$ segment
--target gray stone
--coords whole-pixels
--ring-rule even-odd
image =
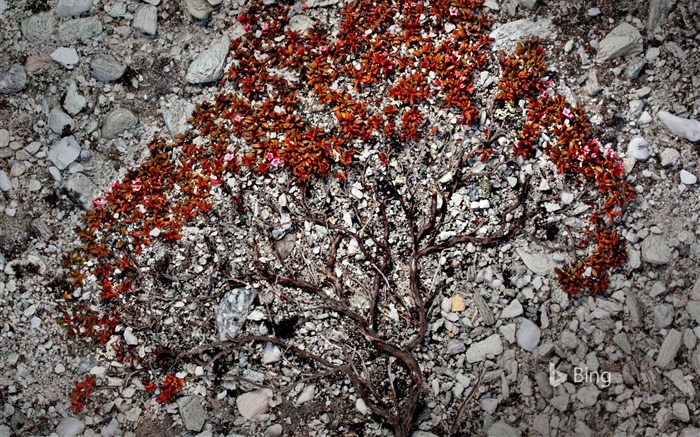
[[[655,324],[661,329],[669,327],[673,322],[675,316],[675,312],[672,306],[667,304],[657,304],[654,309],[654,314]]]
[[[55,14],[60,17],[66,17],[77,16],[85,12],[89,11],[93,4],[93,0],[59,0],[55,10]]]
[[[4,170],[0,170],[0,190],[4,191],[6,192],[11,190],[12,188],[12,184],[8,176],[5,172]]]
[[[502,421],[500,421],[495,423],[489,427],[487,433],[487,437],[521,437],[522,434],[521,431]]]
[[[665,111],[659,111],[657,115],[666,128],[674,135],[678,136],[692,142],[700,141],[700,121],[693,119],[689,119],[677,116]]]
[[[269,426],[265,431],[263,437],[281,437],[283,434],[283,428],[281,424],[276,424]]]
[[[264,364],[269,364],[277,362],[282,359],[282,353],[278,346],[273,343],[269,342],[266,345],[264,350],[263,361]]]
[[[101,35],[103,29],[101,21],[96,17],[92,16],[90,17],[73,19],[65,22],[59,26],[58,35],[61,42],[65,45],[70,45],[82,42],[86,42]]]
[[[54,145],[48,152],[48,157],[59,170],[62,170],[66,168],[78,158],[80,154],[80,146],[74,136],[69,136],[64,138],[63,138]]]
[[[524,19],[506,23],[491,32],[490,36],[494,39],[493,46],[493,50],[502,49],[506,51],[510,51],[514,49],[517,43],[532,36],[537,36],[541,39],[546,39],[554,37],[552,22],[550,18],[541,18],[535,19]]]
[[[638,30],[628,23],[624,22],[613,29],[599,44],[597,59],[600,62],[605,62],[617,58],[641,53],[643,49],[643,40],[641,35]]]
[[[475,292],[473,296],[474,302],[477,308],[478,312],[481,317],[483,321],[485,326],[490,326],[494,324],[496,320],[492,310],[481,294],[479,292]]]
[[[90,64],[90,69],[94,78],[101,82],[107,83],[115,81],[122,77],[126,69],[126,67],[120,63],[113,57],[110,54],[94,58]]]
[[[591,96],[591,97],[596,95],[601,92],[603,88],[601,86],[598,80],[597,76],[597,72],[593,69],[589,71],[584,89],[587,95]]]
[[[642,260],[653,265],[664,265],[669,263],[672,258],[672,253],[666,241],[663,237],[656,235],[651,235],[645,238],[641,244],[642,256]]]
[[[645,64],[645,60],[642,58],[637,58],[629,62],[625,71],[627,78],[631,80],[634,80],[638,78]]]
[[[518,299],[514,299],[507,307],[502,310],[500,317],[502,319],[507,318],[511,318],[519,316],[523,314],[523,308],[521,304]]]
[[[63,67],[67,69],[73,69],[79,61],[79,57],[75,48],[59,47],[51,53],[50,57],[56,62]]]
[[[580,420],[576,420],[575,428],[574,429],[575,437],[594,437],[594,433],[593,432],[584,422]]]
[[[70,417],[66,417],[61,420],[55,431],[59,437],[76,437],[81,434],[82,434],[85,429],[83,422],[76,418]]]
[[[468,362],[471,363],[482,361],[490,357],[495,357],[503,352],[503,347],[501,339],[498,334],[494,334],[484,340],[473,344],[467,349],[466,356]]]
[[[177,99],[172,101],[171,101],[163,111],[163,115],[164,121],[171,135],[174,136],[181,134],[187,131],[190,127],[187,121],[190,117],[195,107],[192,103],[182,99]]]
[[[694,399],[696,392],[692,380],[687,380],[682,370],[677,368],[664,373],[664,376],[670,380],[674,385],[678,389],[689,398]]]
[[[253,290],[246,288],[237,288],[229,291],[223,296],[216,310],[216,319],[220,341],[225,341],[228,335],[235,338],[246,319],[250,308],[257,295]]]
[[[680,180],[683,184],[688,185],[692,185],[696,183],[697,181],[697,177],[693,174],[684,169],[682,170],[681,170],[679,174]]]
[[[141,5],[134,14],[133,25],[134,29],[146,35],[152,36],[156,34],[157,30],[157,8],[152,5]]]
[[[73,119],[67,114],[60,109],[54,107],[49,114],[48,121],[49,128],[55,133],[61,136],[66,136],[70,134],[75,127],[75,123]]]
[[[516,333],[516,340],[517,344],[528,352],[532,352],[538,345],[540,340],[541,334],[540,328],[531,321],[527,319],[523,319]]]
[[[543,252],[535,251],[526,252],[525,250],[518,248],[516,251],[524,263],[533,273],[544,276],[550,274],[556,266],[556,264],[549,255]]]
[[[52,13],[43,13],[41,14],[33,15],[23,20],[20,27],[22,35],[29,41],[34,44],[41,45],[49,45],[54,41],[55,25],[55,19]]]
[[[629,289],[626,292],[626,306],[629,310],[630,314],[630,318],[634,326],[639,327],[644,326],[644,307],[641,301],[635,292]]]
[[[445,353],[450,356],[458,354],[464,352],[466,348],[465,344],[461,341],[457,339],[450,339],[447,343],[446,350],[445,348]]]
[[[289,21],[288,26],[289,30],[298,32],[303,33],[312,27],[314,23],[312,19],[308,16],[304,15],[294,15]]]
[[[92,201],[101,195],[100,189],[86,176],[82,173],[76,173],[72,175],[65,181],[64,186],[70,198],[85,210],[93,208]]]
[[[644,108],[644,103],[643,101],[638,99],[634,99],[629,102],[629,113],[632,118],[639,118],[641,115]]]
[[[116,108],[108,113],[105,117],[101,131],[102,135],[105,139],[114,139],[126,131],[133,128],[138,122],[137,118],[130,110],[123,108]]]
[[[0,94],[14,94],[20,92],[26,87],[27,81],[27,76],[25,68],[19,64],[13,64],[5,71],[0,73]]]
[[[86,98],[79,93],[76,82],[73,80],[71,80],[68,86],[65,97],[63,103],[63,108],[69,113],[67,114],[75,115],[81,112],[86,107],[87,103]]]
[[[195,18],[199,20],[203,20],[208,18],[210,13],[214,10],[210,3],[205,0],[185,0],[186,6],[187,11]]]
[[[222,36],[221,38],[214,40],[208,48],[198,55],[190,65],[187,72],[186,79],[189,84],[200,84],[213,82],[222,77],[226,59],[228,54],[230,41],[227,36]]]
[[[187,430],[197,432],[201,431],[206,421],[207,417],[206,413],[203,407],[204,400],[198,396],[185,396],[177,400],[177,404],[179,409],[183,424]]]
[[[660,157],[661,165],[664,167],[672,166],[677,162],[680,157],[680,152],[673,148],[666,148],[660,153]]]
[[[301,405],[310,401],[314,399],[316,395],[316,386],[312,384],[305,387],[300,394],[297,399],[295,403],[297,405]]]
[[[238,396],[236,399],[237,408],[240,414],[247,420],[253,420],[262,414],[265,414],[268,410],[270,401],[272,397],[272,391],[269,389],[258,389]]]
[[[675,4],[676,0],[651,0],[649,7],[649,13],[646,25],[646,29],[652,32],[654,32],[657,28],[663,19],[665,18],[673,4]]]
[[[688,407],[684,402],[675,402],[672,407],[672,409],[674,416],[683,422],[690,422],[690,415]]]
[[[644,162],[648,160],[651,155],[653,151],[652,147],[644,138],[640,137],[634,137],[629,143],[627,149],[627,155],[634,158],[638,161]]]
[[[578,390],[576,396],[580,403],[585,407],[591,407],[596,404],[597,400],[600,390],[596,387],[592,385],[587,385]]]
[[[682,334],[678,331],[672,328],[667,334],[658,353],[655,364],[661,369],[667,369],[676,357],[682,343]]]

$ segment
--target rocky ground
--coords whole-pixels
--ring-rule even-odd
[[[700,1],[672,0],[597,2],[590,0],[486,0],[485,12],[494,18],[495,47],[511,50],[521,38],[537,34],[544,40],[556,92],[585,108],[597,138],[618,150],[638,196],[628,207],[621,223],[629,253],[626,267],[612,275],[608,292],[604,296],[570,298],[560,290],[552,269],[566,258],[532,226],[505,245],[485,250],[467,244],[464,253],[448,252],[435,259],[434,304],[430,307],[426,341],[415,352],[426,379],[413,436],[448,435],[452,421],[459,415],[458,435],[519,436],[700,436],[700,268],[700,196],[697,183],[700,130]],[[173,370],[187,382],[181,396],[172,404],[159,405],[111,348],[67,338],[56,322],[66,293],[90,303],[90,292],[65,288],[61,256],[76,245],[75,227],[102,190],[149,156],[145,146],[155,134],[169,138],[185,131],[194,104],[212,96],[226,64],[229,42],[244,33],[236,19],[247,5],[227,0],[122,0],[0,0],[0,419],[0,437],[15,435],[101,436],[242,435],[391,435],[344,378],[292,357],[272,343],[242,348],[225,370],[190,361]],[[282,172],[273,184],[264,185],[261,178],[236,182],[250,194],[259,228],[222,215],[200,219],[186,229],[186,243],[171,253],[159,246],[141,257],[144,267],[164,263],[163,274],[173,278],[167,286],[152,279],[139,299],[124,304],[125,321],[116,331],[142,358],[156,341],[176,341],[182,350],[226,338],[222,333],[265,334],[267,316],[295,319],[296,339],[314,352],[344,347],[334,358],[354,355],[372,364],[372,352],[360,350],[350,327],[336,323],[337,315],[307,309],[319,303],[299,297],[287,304],[280,291],[208,283],[209,292],[198,295],[203,280],[186,281],[225,259],[234,267],[247,252],[237,244],[254,239],[254,229],[270,232],[277,243],[262,257],[284,254],[302,267],[320,260],[313,242],[325,240],[327,231],[319,226],[298,227],[301,244],[291,231],[294,192]],[[315,1],[295,5],[295,29],[304,31],[315,20],[338,21],[338,1]],[[87,374],[95,377],[98,385],[81,414],[71,412],[70,389]],[[545,217],[551,225],[576,227],[556,210],[574,201],[562,194]],[[450,209],[463,203],[487,211],[500,199],[459,196],[451,198]],[[362,186],[353,187],[345,201],[370,209]],[[398,300],[382,309],[390,321],[405,317]],[[449,265],[469,264],[462,273],[446,273]],[[338,222],[354,220],[338,209]],[[359,249],[348,246],[342,254],[355,256]],[[585,369],[586,381],[576,380],[578,369]],[[267,193],[281,205],[265,204]],[[328,193],[343,197],[331,183]],[[393,381],[391,364],[385,377]],[[515,136],[504,132],[504,143]],[[223,205],[223,193],[213,195]]]

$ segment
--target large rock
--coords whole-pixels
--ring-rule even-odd
[[[106,83],[112,82],[118,80],[124,73],[127,68],[110,55],[103,55],[92,60],[90,64],[91,73],[98,81]]]
[[[48,121],[49,128],[55,133],[61,136],[66,136],[70,134],[73,130],[75,126],[74,120],[67,114],[60,109],[54,107],[49,114]]]
[[[86,107],[87,103],[86,98],[79,93],[75,80],[71,80],[67,89],[65,97],[63,103],[63,107],[67,112],[68,114],[75,115],[79,113]]]
[[[59,170],[65,169],[79,157],[81,149],[75,137],[71,136],[60,139],[48,152],[48,157]]]
[[[69,197],[79,205],[83,209],[88,210],[93,208],[92,201],[100,196],[100,191],[96,184],[85,175],[82,173],[77,173],[72,175],[66,180],[64,185]]]
[[[634,158],[638,161],[645,162],[649,159],[653,151],[652,146],[642,137],[635,137],[629,142],[627,149],[627,155]]]
[[[77,16],[85,12],[89,11],[92,6],[94,0],[59,0],[55,10],[55,14],[60,17],[64,17]]]
[[[531,321],[527,319],[523,319],[516,333],[516,340],[519,346],[531,353],[538,345],[540,340],[541,334],[540,328]]]
[[[116,108],[108,113],[105,117],[101,131],[103,138],[108,139],[114,139],[124,132],[134,127],[138,122],[137,118],[130,110],[123,108]]]
[[[641,53],[643,49],[643,40],[641,35],[637,29],[631,25],[623,22],[613,29],[599,44],[597,59],[600,63],[617,58]]]
[[[27,81],[27,76],[25,68],[19,64],[13,64],[4,72],[0,72],[0,94],[14,94],[20,92],[26,87]]]
[[[200,84],[213,82],[221,78],[229,50],[230,41],[227,36],[224,36],[212,42],[209,48],[200,53],[190,65],[187,72],[186,79],[189,84]]]
[[[518,42],[532,36],[537,36],[542,39],[553,37],[555,34],[552,23],[551,18],[540,18],[536,20],[532,19],[525,19],[509,22],[504,24],[495,30],[491,32],[490,36],[494,38],[493,47],[494,50],[501,49],[508,51],[513,50]]]
[[[552,272],[556,265],[556,263],[552,260],[550,256],[543,252],[535,251],[527,252],[519,247],[516,251],[521,258],[526,267],[536,274],[544,276]]]
[[[75,48],[71,47],[59,47],[51,53],[50,57],[56,62],[66,69],[73,69],[79,61],[79,57]]]
[[[659,111],[657,115],[666,128],[673,134],[693,142],[700,141],[700,121],[693,119],[682,118],[665,111]]]

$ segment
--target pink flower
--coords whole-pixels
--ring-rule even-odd
[[[92,200],[92,205],[95,207],[100,207],[106,203],[106,200],[103,198],[96,198]]]
[[[140,178],[135,178],[137,179],[134,179],[132,190],[133,192],[137,192],[141,190],[142,188],[141,182]]]
[[[235,114],[233,121],[237,123],[240,123],[243,119],[243,117],[241,115],[237,114],[236,116]]]
[[[230,162],[234,160],[235,155],[231,153],[227,153],[226,155],[225,153],[224,159],[226,162]]]
[[[450,7],[449,10],[449,14],[452,16],[456,16],[458,13],[458,9],[455,7]]]
[[[611,149],[607,149],[605,154],[606,158],[611,159],[617,159],[617,155],[616,152]]]
[[[545,85],[547,86],[551,86],[554,83],[553,80],[549,79],[550,80],[545,81]]]
[[[568,118],[571,118],[573,115],[572,111],[567,107],[565,107],[562,112],[563,115]]]
[[[267,152],[265,156],[266,160],[270,161],[274,159],[275,157],[273,153],[271,152]]]
[[[243,27],[244,31],[247,32],[249,31],[249,26],[246,24],[244,24]]]
[[[278,167],[282,162],[279,158],[275,157],[276,158],[272,159],[271,164],[273,167]]]
[[[264,32],[265,31],[269,30],[270,27],[268,23],[267,22],[263,22],[265,23],[262,23],[261,28]]]

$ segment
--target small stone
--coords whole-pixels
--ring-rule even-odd
[[[272,397],[272,391],[269,389],[258,389],[238,396],[236,399],[236,403],[239,413],[248,420],[253,420],[262,414],[265,414],[268,410],[269,406],[269,402]]]
[[[82,434],[85,429],[83,422],[76,418],[70,417],[66,417],[61,420],[55,431],[59,437],[76,437],[81,434]]]
[[[601,14],[601,10],[599,8],[595,7],[588,9],[587,14],[587,15],[591,17],[595,17]]]
[[[268,364],[280,361],[282,357],[282,353],[278,346],[272,343],[268,342],[265,347],[264,351],[263,362],[264,364]]]
[[[602,87],[599,82],[597,76],[597,72],[594,70],[590,70],[588,74],[586,84],[584,88],[585,92],[591,97],[596,95],[602,91]]]
[[[681,170],[680,173],[680,179],[683,184],[688,185],[692,185],[696,183],[697,181],[697,177],[693,174],[685,170]]]
[[[102,33],[102,24],[98,17],[93,16],[89,17],[73,19],[61,24],[58,30],[58,35],[60,40],[63,45],[70,45],[83,42],[87,42],[98,36]]]
[[[64,186],[69,197],[85,210],[89,210],[93,207],[92,202],[95,199],[100,196],[101,192],[95,183],[82,173],[75,173],[66,180]]]
[[[66,136],[70,134],[75,127],[75,123],[73,119],[67,114],[60,109],[54,107],[49,114],[48,121],[49,128],[55,133],[61,136]]]
[[[660,154],[660,159],[662,167],[668,167],[673,165],[677,162],[680,157],[680,152],[673,148],[665,148]]]
[[[153,36],[157,33],[157,10],[156,6],[150,5],[141,5],[134,14],[133,25],[134,29],[146,35]]]
[[[226,35],[218,39],[213,41],[209,47],[197,56],[193,62],[189,66],[186,77],[187,82],[191,84],[200,84],[213,82],[219,79],[222,75],[229,49],[230,41]]]
[[[50,57],[56,62],[63,67],[67,69],[73,69],[79,61],[79,57],[75,48],[59,47],[51,53]]]
[[[634,158],[638,161],[644,162],[648,160],[652,153],[652,147],[644,138],[640,137],[635,137],[629,142],[627,150],[627,155]]]
[[[680,348],[682,341],[682,334],[678,331],[672,328],[667,334],[658,353],[655,365],[661,369],[666,369],[673,361]]]
[[[682,402],[675,402],[672,407],[673,414],[679,420],[683,422],[690,422],[690,415],[689,410],[686,404]]]
[[[129,345],[133,346],[138,344],[139,343],[137,338],[133,333],[133,331],[131,327],[127,327],[124,331],[123,337],[128,346]]]
[[[556,265],[549,255],[543,252],[535,251],[527,252],[519,248],[515,250],[521,258],[524,264],[535,274],[543,276],[550,274],[556,266]]]
[[[48,45],[53,43],[55,30],[55,17],[49,13],[43,13],[41,14],[33,15],[23,20],[20,27],[22,35],[30,42],[37,45]]]
[[[59,0],[55,10],[55,14],[60,17],[66,17],[77,16],[85,12],[89,11],[93,4],[93,0]]]
[[[316,386],[312,384],[305,387],[301,394],[299,396],[296,401],[296,405],[301,405],[310,401],[314,399],[316,394]]]
[[[105,117],[101,131],[102,135],[105,139],[114,139],[124,132],[134,127],[138,122],[138,120],[132,112],[124,108],[116,108],[108,113]]]
[[[590,386],[586,386],[579,389],[576,395],[579,401],[585,407],[591,407],[596,404],[597,400],[600,390],[591,384]]]
[[[508,318],[513,318],[519,316],[523,314],[523,308],[520,302],[515,298],[507,307],[502,310],[500,317],[501,319]]]
[[[492,310],[480,293],[476,292],[473,296],[474,302],[481,317],[483,321],[485,326],[490,326],[494,324],[496,320]]]
[[[523,319],[516,333],[516,338],[517,344],[528,352],[532,352],[536,348],[539,343],[541,335],[541,331],[540,328],[528,319]]]
[[[19,64],[13,64],[5,71],[0,73],[0,94],[15,94],[21,91],[26,87],[27,81],[27,76],[25,68]]]
[[[366,415],[370,415],[373,411],[367,406],[365,402],[362,398],[358,398],[355,403],[356,408],[361,414]]]
[[[90,65],[91,73],[98,81],[106,83],[112,82],[120,79],[126,70],[126,67],[121,64],[113,57],[109,55],[106,55],[93,59]]]
[[[521,431],[502,421],[500,421],[495,423],[489,427],[486,436],[489,437],[521,437],[522,434]]]
[[[661,329],[669,327],[673,322],[675,314],[674,310],[672,306],[667,304],[660,304],[655,306],[654,311],[654,317],[656,325]]]
[[[209,14],[214,10],[210,3],[205,0],[186,0],[186,8],[189,13],[195,18],[199,20],[203,20],[208,18]]]
[[[281,437],[283,434],[283,428],[281,424],[276,424],[269,426],[265,431],[263,437]]]
[[[471,363],[482,361],[490,357],[494,357],[501,354],[503,351],[503,347],[500,335],[494,334],[484,340],[473,344],[467,349],[466,356],[468,362]]]
[[[692,119],[682,118],[665,111],[659,111],[657,115],[668,130],[674,135],[687,139],[688,141],[695,142],[700,141],[700,121]]]
[[[642,87],[643,88],[638,89],[636,93],[639,98],[643,98],[651,94],[652,90],[650,87],[646,86]]]
[[[650,114],[646,111],[644,111],[639,118],[638,121],[641,124],[648,124],[652,122],[652,118]]]
[[[466,309],[466,304],[465,300],[461,295],[457,294],[450,298],[450,311],[453,312],[462,312]]]
[[[648,13],[648,19],[646,25],[646,29],[654,33],[661,22],[667,15],[670,9],[676,1],[672,0],[652,0],[649,2]]]
[[[183,424],[187,430],[197,432],[201,431],[204,426],[207,417],[203,405],[204,400],[198,396],[185,396],[177,400],[177,403]]]
[[[541,39],[548,39],[555,35],[553,31],[554,27],[550,18],[538,17],[538,19],[524,19],[505,23],[496,29],[492,31],[490,35],[494,40],[492,44],[494,50],[502,49],[508,51],[514,49],[517,43],[532,36],[537,36]]]
[[[563,413],[567,409],[570,398],[568,394],[565,393],[559,396],[555,396],[550,399],[550,405],[559,411]]]
[[[447,343],[446,350],[445,348],[445,353],[449,356],[455,355],[464,352],[466,348],[465,344],[461,341],[457,339],[450,339]]]
[[[672,254],[667,242],[663,237],[656,235],[651,235],[645,238],[641,244],[642,256],[642,260],[653,265],[664,265],[669,263],[672,258]]]
[[[78,158],[80,154],[80,146],[74,136],[69,136],[61,139],[49,150],[48,157],[59,170],[62,170],[66,168]]]
[[[8,176],[5,172],[4,170],[0,170],[0,190],[4,191],[6,192],[11,190],[12,188],[12,184]]]
[[[598,62],[605,62],[617,58],[641,53],[643,49],[643,39],[638,30],[628,23],[624,22],[613,29],[599,44],[597,58]]]

